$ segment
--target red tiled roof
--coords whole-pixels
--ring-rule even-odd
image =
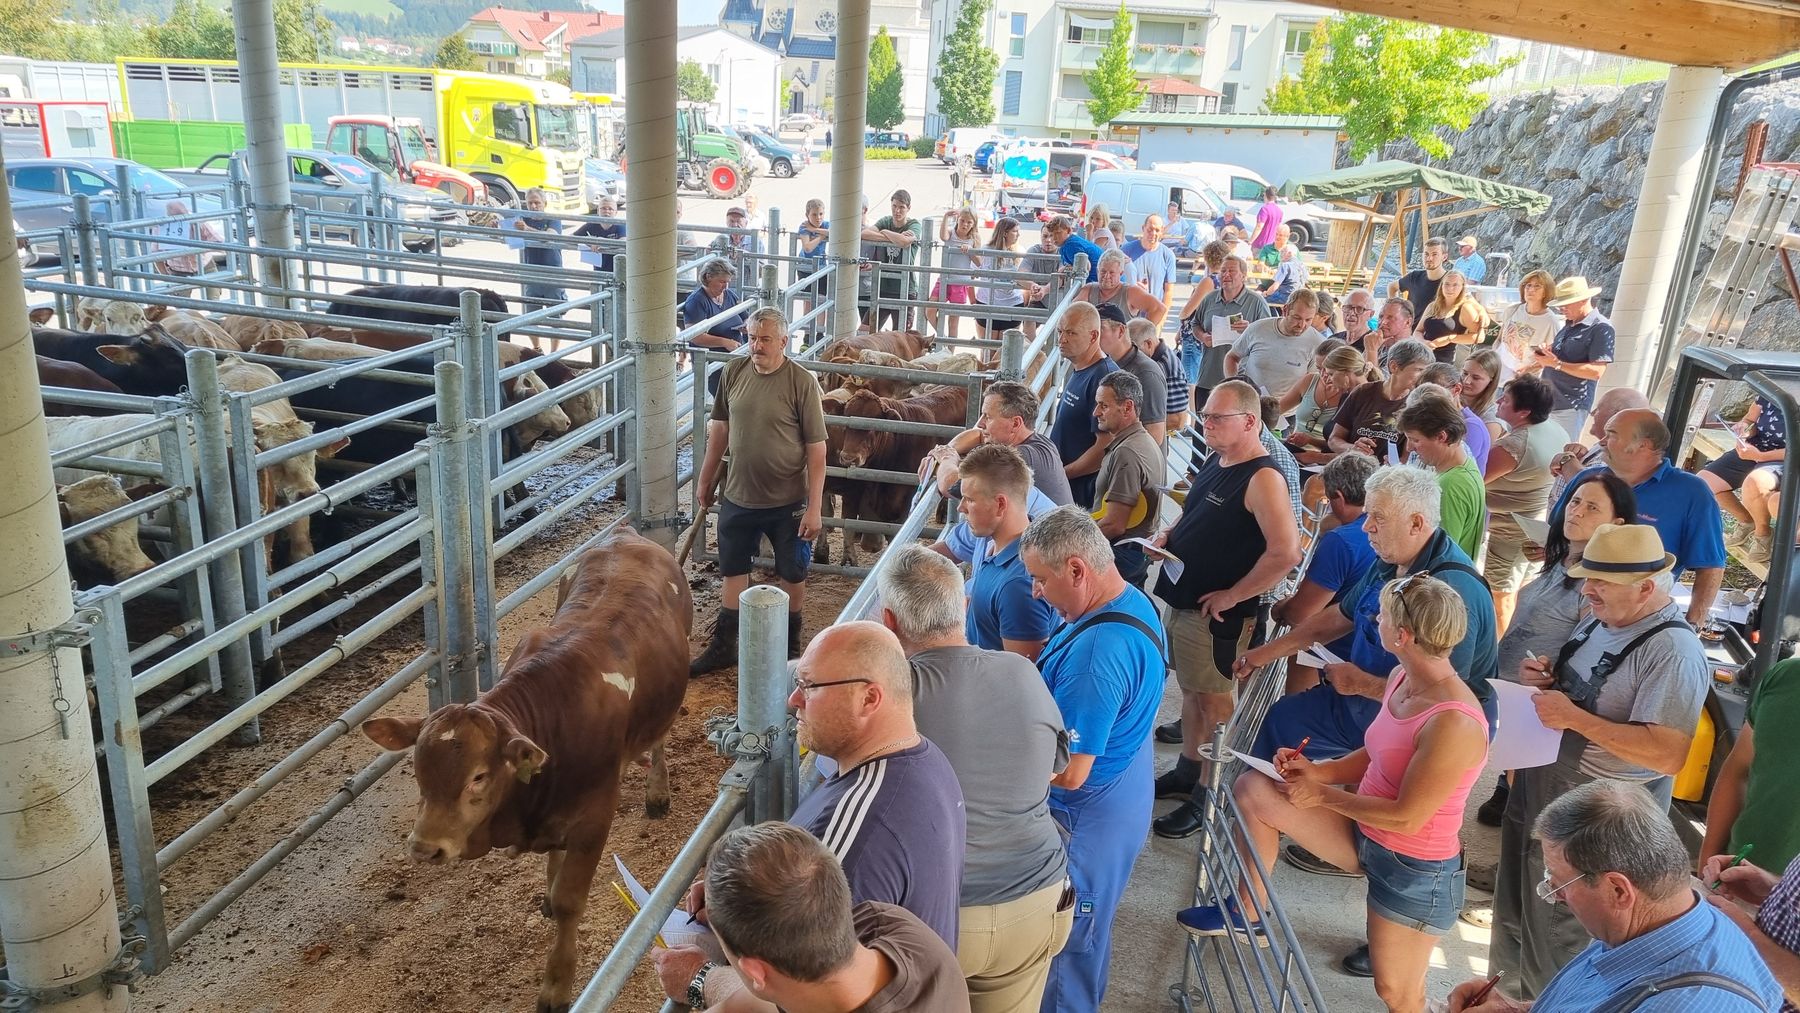
[[[1148,82],[1145,90],[1147,94],[1185,96],[1218,97],[1222,94],[1178,77],[1164,76]]]
[[[623,28],[624,16],[590,11],[524,11],[494,6],[479,11],[470,17],[470,22],[488,22],[496,25],[521,47],[533,50],[545,50],[547,41],[560,29],[565,30],[561,41],[564,45],[586,36]]]

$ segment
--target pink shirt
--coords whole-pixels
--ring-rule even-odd
[[[1274,201],[1268,201],[1259,206],[1257,213],[1257,229],[1250,241],[1253,248],[1260,249],[1274,242],[1277,228],[1282,224],[1285,215]]]
[[[1396,800],[1407,769],[1416,753],[1416,737],[1429,718],[1446,711],[1461,711],[1479,723],[1485,735],[1487,722],[1479,707],[1459,701],[1441,702],[1408,719],[1395,718],[1390,708],[1391,697],[1406,677],[1403,669],[1396,667],[1388,680],[1382,706],[1365,735],[1365,747],[1371,761],[1356,791],[1359,795]],[[1416,834],[1407,834],[1361,825],[1364,834],[1371,840],[1395,852],[1418,859],[1437,861],[1455,857],[1461,850],[1460,835],[1467,796],[1485,766],[1485,749],[1483,759],[1464,771],[1452,793]]]

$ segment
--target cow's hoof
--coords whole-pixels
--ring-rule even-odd
[[[538,908],[541,914],[547,919],[554,919],[554,913],[548,896],[546,895],[538,898]]]
[[[646,817],[650,819],[661,819],[666,817],[670,808],[670,801],[666,799],[656,800],[647,799],[644,808]]]

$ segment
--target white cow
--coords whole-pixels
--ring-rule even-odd
[[[316,473],[317,456],[332,457],[349,444],[349,438],[341,438],[315,451],[305,452],[270,466],[259,473],[262,511],[266,513],[316,494],[320,491]],[[263,452],[310,437],[314,432],[312,423],[299,419],[286,399],[280,398],[251,408],[252,426],[258,452]],[[219,363],[219,376],[222,389],[235,392],[250,392],[281,383],[281,377],[267,366],[248,362],[236,356],[226,356]],[[309,557],[314,552],[310,537],[310,517],[303,517],[285,530],[291,562]]]
[[[67,546],[71,569],[79,576],[96,575],[106,583],[117,583],[151,568],[154,564],[139,543],[139,520],[133,517],[76,539]],[[149,482],[127,491],[116,477],[109,475],[95,475],[57,488],[62,525],[66,528],[117,509],[162,489],[159,483]]]

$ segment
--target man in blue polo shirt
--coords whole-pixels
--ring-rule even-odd
[[[1037,664],[1062,714],[1070,739],[1070,764],[1051,781],[1051,813],[1066,832],[1070,874],[1076,893],[1074,926],[1064,950],[1053,960],[1041,1010],[1059,1013],[1097,1013],[1106,989],[1114,916],[1136,858],[1147,837],[1152,805],[1152,730],[1167,667],[1167,650],[1155,604],[1117,572],[1109,543],[1091,517],[1075,506],[1066,506],[1035,520],[1020,539],[1022,557],[1039,595],[1065,620],[1040,653]]]
[[[1380,588],[1397,576],[1427,572],[1451,585],[1466,603],[1468,627],[1463,640],[1452,650],[1451,661],[1493,720],[1493,693],[1487,681],[1498,674],[1495,616],[1490,595],[1472,562],[1438,525],[1440,494],[1434,472],[1400,465],[1378,468],[1366,481],[1364,529],[1378,559],[1338,596],[1336,605],[1302,619],[1288,633],[1242,655],[1235,671],[1240,679],[1275,660],[1348,635],[1349,652],[1342,664],[1330,664],[1321,670],[1321,686],[1281,699],[1272,707],[1250,752],[1271,760],[1277,747],[1294,746],[1309,738],[1305,754],[1320,760],[1342,756],[1362,746],[1367,727],[1379,710],[1388,675],[1399,662],[1380,640],[1378,621]]]
[[[970,643],[984,649],[1011,651],[1034,661],[1058,621],[1049,604],[1033,596],[1031,579],[1019,555],[1019,539],[1029,524],[1027,501],[1032,490],[1030,470],[1016,450],[1005,445],[989,444],[975,448],[961,460],[961,511],[970,533],[982,540],[973,559],[973,574],[969,583],[965,633]]]
[[[1045,237],[1058,244],[1058,257],[1063,265],[1072,267],[1077,254],[1087,254],[1089,267],[1086,282],[1097,282],[1099,261],[1102,251],[1098,246],[1081,235],[1073,220],[1067,216],[1058,215],[1044,226]]]
[[[1609,470],[1632,486],[1637,498],[1638,522],[1656,527],[1666,550],[1676,555],[1676,577],[1684,570],[1694,570],[1692,597],[1684,617],[1697,628],[1705,622],[1721,585],[1726,561],[1721,510],[1709,487],[1699,476],[1675,468],[1667,457],[1672,435],[1662,419],[1651,409],[1628,409],[1615,414],[1607,422],[1599,442],[1605,466],[1586,469],[1571,480],[1554,507],[1561,511],[1572,489],[1587,475]]]
[[[1068,307],[1058,325],[1057,343],[1060,352],[1072,367],[1065,382],[1050,433],[1051,442],[1056,446],[1066,473],[1074,504],[1092,503],[1097,474],[1112,436],[1100,432],[1094,412],[1099,382],[1104,376],[1121,368],[1100,348],[1100,317],[1096,306],[1086,302],[1075,302]]]

